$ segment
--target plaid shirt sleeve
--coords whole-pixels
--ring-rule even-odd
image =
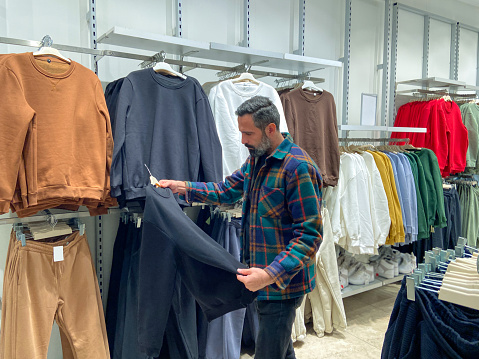
[[[302,163],[296,169],[287,181],[286,192],[286,199],[288,208],[293,218],[293,238],[286,247],[265,270],[275,281],[274,286],[281,290],[285,289],[289,284],[291,280],[309,261],[313,260],[322,240],[322,220],[321,215],[322,193],[322,185],[320,177],[314,167],[310,164]]]
[[[243,194],[244,174],[246,170],[248,162],[245,162],[240,169],[236,171],[231,175],[226,177],[225,180],[219,183],[207,182],[186,182],[186,189],[185,200],[190,203],[193,202],[198,202],[218,205],[223,204],[232,204],[239,200]]]

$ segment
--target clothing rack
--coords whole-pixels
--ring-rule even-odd
[[[440,248],[435,248],[431,251],[427,251],[425,257],[425,263],[419,264],[417,269],[414,269],[413,273],[406,277],[407,297],[410,300],[415,301],[415,288],[422,288],[420,289],[437,293],[436,289],[440,284],[448,265],[457,258],[473,258],[477,255],[476,267],[477,265],[477,272],[479,275],[479,256],[477,256],[478,249],[466,245],[467,239],[459,236],[458,243],[453,251],[453,249],[444,250]],[[465,255],[465,249],[471,252],[476,252],[472,255]],[[442,273],[436,273],[437,269]]]
[[[96,56],[97,61],[106,56],[138,60],[142,61],[142,66],[148,66],[153,63],[156,63],[164,54],[166,58],[166,53],[163,51],[152,56],[142,55],[131,53],[109,50],[101,50],[76,46],[56,44],[53,47],[60,51],[64,51],[91,55]],[[187,67],[186,71],[197,68],[214,70],[219,71],[233,72],[237,70],[238,66],[232,68],[230,67],[188,61],[184,61],[182,55],[180,60],[170,59],[166,60],[169,64]],[[43,41],[27,40],[5,37],[0,37],[0,43],[5,44],[40,48],[44,46]],[[249,72],[254,75],[261,76],[265,76],[295,79],[299,76],[304,76],[304,74],[295,75],[293,74],[265,71],[250,70]],[[312,81],[319,82],[324,82],[324,79],[320,78],[311,78]],[[259,65],[263,62],[259,62],[251,65]],[[243,67],[246,65],[239,65]]]
[[[242,211],[241,206],[239,206],[235,205],[234,208],[221,208],[221,206],[216,206],[215,210],[213,211],[218,211],[222,215],[224,219],[228,219],[229,223],[231,220],[231,218],[242,218]],[[209,206],[211,210],[214,206],[213,205],[197,202],[193,202],[191,207],[197,207],[201,206],[203,210],[204,206]]]
[[[57,220],[91,217],[90,213],[87,211],[75,211],[77,212],[59,213],[39,215],[36,215],[23,218],[14,217],[6,218],[0,218],[0,225],[5,224],[31,223],[34,222],[47,221],[51,220],[52,216]],[[125,213],[125,210],[117,208],[108,208],[108,214],[121,213]]]
[[[465,174],[461,174],[463,175],[455,176],[451,176],[444,178],[443,183],[447,184],[470,185],[476,187],[477,187],[478,183],[471,175]]]
[[[405,142],[407,145],[409,142],[409,138],[402,139],[390,138],[351,138],[345,137],[347,138],[338,138],[339,143],[355,143],[353,142],[362,143],[370,143],[374,142],[385,143],[383,144],[394,142],[394,143],[399,142]]]
[[[415,98],[426,100],[430,100],[440,98],[444,96],[448,96],[452,99],[457,100],[468,100],[477,98],[477,93],[460,93],[450,92],[444,89],[437,90],[419,89],[411,89],[409,90],[397,91],[397,94],[411,94]]]
[[[274,81],[276,84],[276,88],[285,88],[293,86],[306,80],[310,80],[311,81],[321,83],[326,81],[323,79],[318,79],[322,81],[320,81],[316,80],[310,76],[310,72],[306,72],[302,74],[299,74],[295,79],[287,78],[283,78],[275,79]],[[296,81],[292,83],[291,84],[292,81]]]

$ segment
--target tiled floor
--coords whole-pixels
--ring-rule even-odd
[[[397,293],[400,288],[400,284],[392,284],[353,296],[344,299],[344,303],[348,327],[341,331],[336,331],[321,338],[316,336],[311,323],[307,323],[307,335],[304,341],[295,342],[294,346],[297,359],[320,359],[324,358],[331,359],[335,358],[350,359],[371,359],[380,358],[382,344]],[[249,352],[245,352],[241,355],[241,359],[249,359],[255,357]]]

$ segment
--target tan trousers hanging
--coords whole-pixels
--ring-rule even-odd
[[[0,359],[46,359],[53,321],[56,321],[60,329],[64,359],[109,359],[110,357],[102,304],[97,280],[86,235],[81,236],[77,232],[60,241],[53,243],[42,243],[29,240],[24,248],[12,230],[6,263],[3,295],[0,346]],[[53,247],[63,246],[64,261],[54,262]]]

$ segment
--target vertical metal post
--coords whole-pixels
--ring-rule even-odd
[[[477,53],[477,57],[476,76],[476,86],[479,86],[479,34],[478,32],[478,36]],[[476,92],[476,96],[479,97],[479,90],[477,91]]]
[[[241,43],[243,47],[250,47],[250,0],[244,0],[244,18],[243,35],[243,39]]]
[[[99,285],[100,294],[103,295],[103,238],[103,224],[102,215],[95,217],[96,231],[96,269]]]
[[[459,33],[460,29],[459,27],[459,23],[451,24],[451,33],[450,56],[450,79],[458,80],[458,72],[459,50]]]
[[[385,0],[384,36],[383,59],[383,63],[382,68],[383,72],[382,77],[382,86],[381,109],[381,121],[384,126],[387,126],[387,107],[388,101],[389,79],[390,66],[389,62],[390,58],[390,39],[391,9],[391,5],[390,0]]]
[[[429,53],[430,31],[430,16],[426,15],[424,17],[424,24],[423,45],[423,53],[422,74],[422,78],[424,79],[428,77],[428,71]]]
[[[95,238],[96,250],[96,271],[99,284],[100,295],[103,295],[103,249],[102,226],[102,220],[101,216],[97,216],[95,221],[96,227],[96,234]],[[97,32],[96,9],[96,0],[90,0],[90,8],[87,20],[89,24],[90,28],[90,40],[91,48],[97,49]],[[93,63],[92,65],[94,73],[98,75],[98,60],[97,56],[93,56]]]
[[[348,124],[348,112],[349,90],[349,84],[350,62],[350,54],[351,32],[351,16],[352,0],[346,0],[345,23],[345,32],[344,51],[343,66],[344,70],[343,77],[343,98],[342,121],[343,126]]]
[[[294,51],[294,53],[299,55],[304,56],[305,50],[304,52],[305,46],[304,47],[305,41],[305,17],[306,11],[305,6],[306,0],[299,0],[299,21],[298,42],[298,49]]]
[[[397,56],[398,34],[398,5],[396,2],[393,6],[393,18],[391,30],[392,34],[391,59],[391,68],[390,91],[389,90],[390,98],[388,111],[389,113],[387,122],[387,126],[393,126],[394,122],[395,105],[396,87],[397,63]]]
[[[182,0],[176,0],[176,27],[175,36],[181,38],[182,36]]]
[[[88,15],[87,22],[89,23],[90,31],[90,42],[91,48],[96,49],[97,49],[97,33],[96,10],[96,0],[90,0],[90,9]],[[98,76],[98,61],[97,56],[93,56],[93,63],[92,65],[93,69],[92,69]]]
[[[456,27],[456,52],[455,50],[456,55],[455,64],[456,64],[455,73],[455,80],[458,80],[459,61],[460,51],[460,24],[461,23],[457,22]]]

